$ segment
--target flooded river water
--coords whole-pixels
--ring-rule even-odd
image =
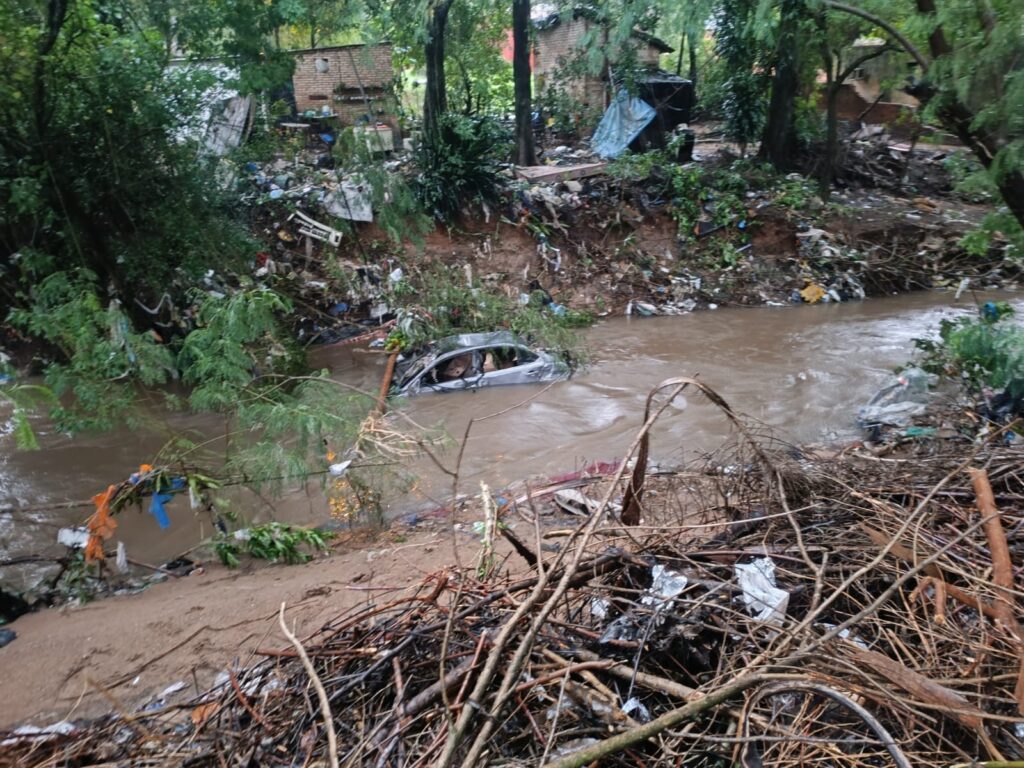
[[[654,384],[673,376],[698,374],[736,409],[775,428],[781,438],[797,443],[842,441],[856,437],[855,412],[913,352],[913,338],[934,335],[941,318],[972,310],[976,296],[966,295],[957,303],[951,294],[924,293],[838,305],[716,310],[665,318],[620,318],[601,322],[586,332],[591,365],[577,376],[548,388],[516,387],[410,398],[401,408],[420,425],[440,427],[460,440],[469,420],[501,413],[474,425],[463,458],[461,488],[472,491],[483,481],[494,489],[528,476],[549,476],[622,455],[641,422],[646,394]],[[0,463],[0,507],[16,509],[0,513],[0,549],[10,556],[50,548],[60,526],[79,522],[90,512],[87,507],[41,511],[45,505],[86,499],[152,459],[165,439],[153,433],[126,431],[71,439],[43,430],[41,452],[15,452],[10,435],[3,435]],[[211,531],[194,520],[186,499],[167,505],[174,525],[163,533],[149,514],[122,513],[118,536],[136,559],[153,561],[179,554]],[[720,415],[688,394],[690,408],[668,413],[657,428],[651,458],[661,463],[675,463],[688,458],[684,451],[712,449],[729,431]],[[371,391],[378,387],[383,368],[383,357],[340,347],[316,351],[314,365],[328,367],[336,378]],[[414,491],[388,500],[390,515],[443,499],[451,486],[425,459],[410,468],[421,478]],[[278,519],[318,523],[328,516],[325,501],[316,487],[293,492],[274,502]],[[221,427],[205,417],[180,417],[167,427],[216,434]],[[266,518],[268,506],[254,501],[254,516]],[[453,465],[454,447],[443,458]]]

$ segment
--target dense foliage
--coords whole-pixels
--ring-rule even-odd
[[[981,309],[978,316],[942,320],[938,340],[917,340],[916,345],[924,353],[922,367],[929,372],[962,379],[976,391],[988,387],[998,390],[1005,390],[1014,398],[1024,397],[1024,329],[1008,304],[988,302]]]
[[[509,134],[491,118],[469,118],[449,113],[441,119],[437,136],[433,141],[422,143],[416,158],[419,171],[414,186],[424,208],[440,221],[450,221],[468,202],[493,203],[498,196],[498,172],[497,159],[501,147],[509,145]]]

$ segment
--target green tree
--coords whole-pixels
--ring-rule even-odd
[[[916,61],[921,76],[915,91],[925,101],[928,111],[970,148],[989,175],[1016,221],[1024,228],[1024,74],[1021,67],[1024,43],[1019,21],[1024,15],[1022,0],[916,0],[910,5],[859,6],[833,0],[820,0],[827,11],[857,16],[881,30]]]
[[[531,46],[531,7],[530,0],[512,0],[513,65],[515,92],[515,162],[520,165],[531,166],[537,163],[533,138],[532,115],[532,76],[530,64]]]
[[[756,0],[720,0],[716,15],[716,51],[723,61],[728,75],[724,85],[726,95],[723,101],[727,134],[740,145],[743,152],[747,145],[758,137],[764,122],[764,98],[767,86],[766,79],[761,71],[760,47],[755,28]]]

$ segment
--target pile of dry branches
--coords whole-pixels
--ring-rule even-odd
[[[531,564],[529,576],[515,580],[506,569],[446,570],[427,579],[415,592],[390,595],[339,617],[303,641],[291,634],[283,605],[279,624],[288,644],[265,649],[264,660],[185,706],[110,718],[65,735],[6,742],[4,749],[21,765],[354,766],[603,765],[900,765],[942,765],[1024,760],[1024,635],[1018,622],[1019,580],[1013,564],[1024,556],[1022,451],[996,441],[905,459],[847,456],[824,465],[768,453],[717,395],[693,380],[665,382],[650,401],[645,426],[632,449],[646,455],[646,435],[668,403],[686,387],[699,387],[740,433],[734,465],[713,467],[714,492],[701,497],[687,479],[674,493],[686,517],[677,525],[653,525],[652,480],[641,471],[607,479],[601,506],[555,555],[524,538],[514,543]],[[637,527],[625,526],[608,508],[622,494],[626,516],[639,515]]]

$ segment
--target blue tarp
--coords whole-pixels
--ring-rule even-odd
[[[602,158],[614,158],[620,155],[654,118],[656,114],[655,109],[641,99],[630,95],[624,90],[619,90],[603,116],[591,140],[592,149]]]

